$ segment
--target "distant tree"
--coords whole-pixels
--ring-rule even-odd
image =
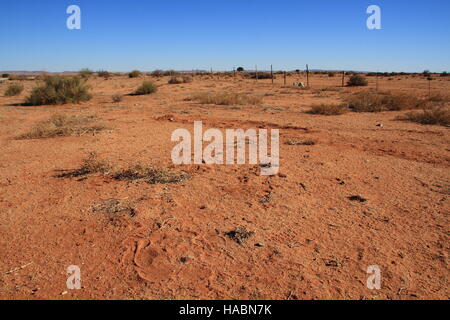
[[[449,76],[448,72],[445,71],[441,73],[441,77],[445,77]]]
[[[85,68],[79,71],[79,75],[83,78],[87,79],[88,78],[93,74],[93,71],[87,68]]]
[[[238,67],[236,70],[239,72],[243,72],[244,70],[244,68],[242,67]]]

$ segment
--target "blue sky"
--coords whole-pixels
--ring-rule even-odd
[[[306,62],[311,68],[374,71],[422,71],[426,69],[437,72],[450,71],[450,0],[341,0],[294,0],[239,0],[186,0],[182,1],[156,0],[17,0],[11,1],[1,0],[0,5],[0,70],[20,70],[73,71],[86,67],[96,70],[125,71],[136,69],[147,71],[158,69],[199,69],[230,70],[234,67],[269,69],[272,63],[276,70],[304,69]],[[373,4],[380,6],[382,11],[382,30],[368,30],[366,26],[366,8]],[[68,30],[66,26],[66,8],[73,4],[81,7],[81,30]]]

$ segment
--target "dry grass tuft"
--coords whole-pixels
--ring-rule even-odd
[[[387,92],[382,93],[370,92],[359,92],[345,99],[345,102],[349,109],[355,112],[371,112],[394,111],[415,109],[421,107],[423,104],[423,100],[411,95],[401,94],[395,94]]]
[[[400,118],[403,120],[406,120],[426,125],[437,125],[450,126],[450,107],[445,107],[439,106],[441,107],[435,107],[430,109],[426,109],[419,113],[413,112],[406,114],[404,118]]]
[[[288,140],[286,143],[286,145],[297,146],[312,146],[317,144],[317,142],[312,140]]]
[[[231,239],[237,242],[238,244],[243,245],[249,237],[250,238],[254,233],[255,232],[247,231],[245,227],[237,227],[235,229],[225,233],[225,235],[229,237]]]
[[[171,77],[168,82],[170,84],[176,84],[189,83],[193,82],[193,78],[190,76],[184,75],[180,77],[175,76]]]
[[[257,105],[262,103],[262,98],[257,96],[237,93],[200,93],[193,96],[192,99],[197,101],[203,104],[228,105]]]
[[[349,110],[343,105],[329,104],[319,104],[321,105],[316,105],[311,107],[311,109],[307,112],[311,114],[330,115],[340,115],[345,113]]]
[[[17,137],[18,140],[31,139],[40,139],[56,137],[73,136],[79,136],[88,133],[98,133],[106,128],[98,125],[94,126],[86,126],[89,123],[98,119],[94,116],[90,115],[76,115],[54,114],[47,120],[39,122],[28,132]]]
[[[132,215],[132,217],[136,215],[136,211],[132,204],[127,202],[123,202],[117,199],[113,198],[109,199],[108,199],[103,202],[93,206],[91,210],[94,212],[98,212],[106,214],[115,214],[124,212],[128,212],[131,217]]]
[[[21,95],[19,94],[23,91],[24,87],[22,84],[16,83],[11,83],[13,84],[9,84],[4,93],[5,97],[6,95],[7,97]]]
[[[144,81],[140,87],[135,91],[134,95],[146,95],[154,93],[157,91],[157,85],[150,81]]]
[[[80,168],[67,172],[60,174],[55,177],[62,178],[67,178],[80,177],[88,175],[97,173],[106,174],[112,167],[105,161],[99,160],[95,152],[91,152],[87,158],[83,162]]]
[[[141,180],[146,182],[150,184],[160,184],[175,183],[179,183],[186,180],[190,178],[188,174],[184,172],[174,172],[168,169],[164,168],[157,168],[153,166],[145,166],[140,164],[136,164],[124,170],[116,172],[113,176],[114,179],[121,181],[127,180],[130,181]]]

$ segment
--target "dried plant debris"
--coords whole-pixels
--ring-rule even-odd
[[[87,125],[99,119],[97,117],[90,115],[76,115],[54,114],[49,119],[39,122],[28,132],[17,137],[18,140],[33,139],[41,139],[57,137],[74,136],[79,136],[90,133],[97,133],[105,129],[105,127],[100,125]]]
[[[131,217],[135,216],[136,215],[136,211],[132,204],[128,202],[123,202],[117,199],[113,198],[105,200],[105,201],[93,206],[92,209],[93,212],[98,212],[106,214],[115,214],[124,212],[128,212]]]
[[[288,145],[295,146],[312,146],[316,144],[316,142],[312,140],[289,140],[285,143]]]
[[[106,174],[112,167],[105,161],[99,160],[95,152],[91,152],[87,158],[83,162],[81,166],[77,169],[62,173],[55,177],[61,178],[65,178],[82,177],[91,174],[97,173]]]
[[[351,195],[353,196],[349,196],[348,199],[351,201],[355,201],[363,203],[369,200],[367,199],[366,199],[358,195]]]
[[[237,227],[235,229],[225,233],[225,235],[229,237],[231,239],[237,242],[238,244],[243,245],[247,239],[251,237],[254,233],[255,232],[247,231],[245,227]]]
[[[139,164],[130,167],[124,170],[119,171],[113,174],[113,178],[117,180],[122,181],[126,180],[131,181],[141,180],[146,182],[150,184],[158,184],[179,183],[184,181],[190,178],[190,175],[184,172],[174,172],[168,169],[164,168],[157,168],[153,166],[146,166]]]

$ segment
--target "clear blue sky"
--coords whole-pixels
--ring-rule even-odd
[[[19,70],[74,71],[86,67],[96,70],[125,71],[136,69],[147,71],[158,69],[204,69],[227,70],[240,66],[251,69],[257,64],[259,69],[268,69],[272,63],[275,69],[303,69],[307,62],[312,68],[375,71],[422,71],[426,69],[437,72],[450,71],[450,0],[279,0],[173,0],[16,0],[12,1],[0,0],[0,70]],[[371,4],[380,5],[382,12],[382,30],[368,30],[366,26],[366,9]],[[66,9],[71,3],[81,7],[81,30],[67,30],[66,25]]]

